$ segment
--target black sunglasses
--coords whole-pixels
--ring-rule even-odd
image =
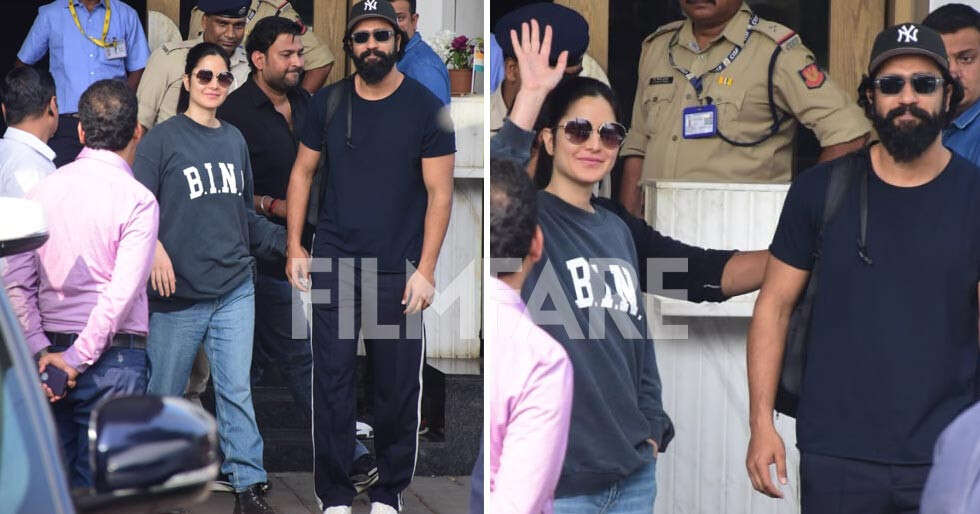
[[[356,44],[363,44],[367,43],[372,35],[377,42],[388,42],[393,36],[395,31],[391,30],[378,29],[372,32],[368,31],[359,31],[351,34],[351,40]]]
[[[207,85],[211,83],[215,76],[215,74],[212,70],[206,69],[200,69],[195,75],[201,85]],[[217,78],[218,84],[222,87],[227,88],[231,86],[234,80],[232,73],[226,71],[217,74]]]
[[[573,144],[577,145],[585,143],[590,137],[593,130],[593,126],[589,120],[582,118],[574,118],[557,127],[562,128],[567,140]],[[598,132],[600,140],[605,147],[609,149],[617,149],[623,144],[627,132],[625,127],[621,124],[614,122],[607,122],[599,127]]]
[[[909,81],[917,94],[928,95],[933,94],[940,85],[944,83],[944,79],[939,77],[927,74],[914,74]],[[875,79],[873,83],[880,92],[885,95],[897,95],[902,91],[908,79],[904,77],[896,75],[887,75]]]

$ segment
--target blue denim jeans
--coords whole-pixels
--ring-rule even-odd
[[[656,495],[656,459],[618,482],[597,493],[559,498],[554,499],[554,514],[652,514]]]
[[[293,289],[287,280],[259,273],[256,280],[255,302],[256,306],[255,332],[251,373],[251,384],[258,383],[268,367],[276,367],[286,384],[298,409],[306,416],[307,423],[311,423],[312,395],[312,356],[308,328],[302,337],[296,338],[292,332],[294,316],[303,316],[303,326],[308,327],[303,308],[293,311],[294,300],[299,306],[299,291]],[[355,440],[354,461],[370,452],[359,440]]]
[[[98,360],[77,378],[75,387],[69,391],[66,397],[51,405],[65,456],[71,487],[89,487],[94,485],[90,464],[89,424],[92,411],[111,397],[146,394],[148,367],[146,350],[140,349],[109,347],[102,354]],[[62,346],[51,346],[48,351],[60,352],[69,348]]]
[[[169,396],[182,396],[198,349],[203,342],[210,365],[214,387],[220,446],[225,458],[220,470],[226,474],[235,490],[241,492],[254,484],[268,481],[262,464],[263,444],[255,419],[249,379],[252,353],[254,318],[254,287],[250,278],[230,292],[214,300],[202,301],[180,311],[151,313],[147,351],[152,369],[148,389],[148,393]]]

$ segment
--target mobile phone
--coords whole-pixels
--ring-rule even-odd
[[[49,363],[40,375],[41,381],[49,387],[54,395],[59,397],[64,395],[67,385],[68,376],[66,372]]]

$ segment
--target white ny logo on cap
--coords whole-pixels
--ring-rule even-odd
[[[364,8],[367,12],[367,10],[377,10],[377,0],[366,0]]]
[[[906,43],[917,42],[917,38],[918,28],[914,25],[904,25],[899,28],[897,41],[900,43]]]

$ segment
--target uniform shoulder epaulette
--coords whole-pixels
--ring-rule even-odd
[[[760,19],[759,23],[754,27],[754,31],[764,35],[772,40],[777,45],[782,47],[784,51],[790,50],[802,44],[800,36],[793,30],[781,24],[768,20]]]
[[[183,49],[189,49],[196,45],[200,41],[190,40],[186,40],[182,41],[171,41],[164,43],[161,47],[166,53],[170,53],[176,50]]]
[[[684,23],[684,20],[678,20],[659,27],[651,34],[644,39],[643,44],[648,44],[661,35],[678,31]]]

